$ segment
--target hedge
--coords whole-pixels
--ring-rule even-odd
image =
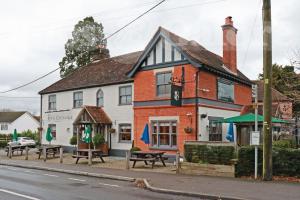
[[[300,150],[298,149],[286,148],[282,148],[274,147],[272,152],[273,164],[273,175],[278,176],[291,176],[300,177]],[[248,147],[240,147],[238,154],[238,161],[235,168],[235,177],[245,176],[249,176],[254,175],[254,147],[246,146]],[[258,175],[262,175],[262,162],[263,156],[262,147],[258,147]]]
[[[189,144],[185,144],[184,147],[184,152],[185,158],[187,162],[199,163],[199,162],[203,163],[218,164],[222,164],[229,165],[234,157],[234,152],[235,150],[233,146],[215,146],[209,145]]]

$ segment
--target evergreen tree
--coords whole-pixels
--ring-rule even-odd
[[[89,64],[92,60],[92,56],[96,47],[100,46],[102,47],[106,47],[106,42],[105,37],[103,31],[103,27],[101,23],[97,23],[92,17],[86,17],[75,25],[74,29],[72,33],[72,38],[67,41],[65,45],[65,55],[59,63],[59,65],[61,68],[60,73],[61,77],[65,77],[71,73],[76,69],[82,66]]]

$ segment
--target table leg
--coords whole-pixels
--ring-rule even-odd
[[[145,165],[148,165],[147,161],[144,161]]]
[[[134,168],[136,163],[136,161],[134,161],[132,168]]]
[[[77,156],[76,163],[77,165],[80,158],[78,157]]]
[[[162,162],[164,167],[166,167],[166,165],[162,156],[161,154],[159,157],[161,161]]]
[[[105,163],[104,158],[103,160],[102,156],[99,156],[101,161],[103,162],[101,163]]]

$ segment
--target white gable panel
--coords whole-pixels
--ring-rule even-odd
[[[159,39],[156,45],[156,64],[161,63],[162,63],[162,48],[163,50],[162,45],[162,39]]]
[[[175,47],[174,52],[174,61],[180,61],[181,59],[181,54]]]
[[[171,62],[172,60],[172,46],[166,39],[165,41],[165,62]]]
[[[154,57],[153,50],[152,50],[149,55],[147,59],[147,65],[153,65],[154,64],[153,61]]]

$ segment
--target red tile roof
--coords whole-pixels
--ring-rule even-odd
[[[94,121],[94,123],[105,124],[112,124],[112,121],[111,120],[105,112],[101,107],[91,106],[84,106],[84,108],[92,118]]]

